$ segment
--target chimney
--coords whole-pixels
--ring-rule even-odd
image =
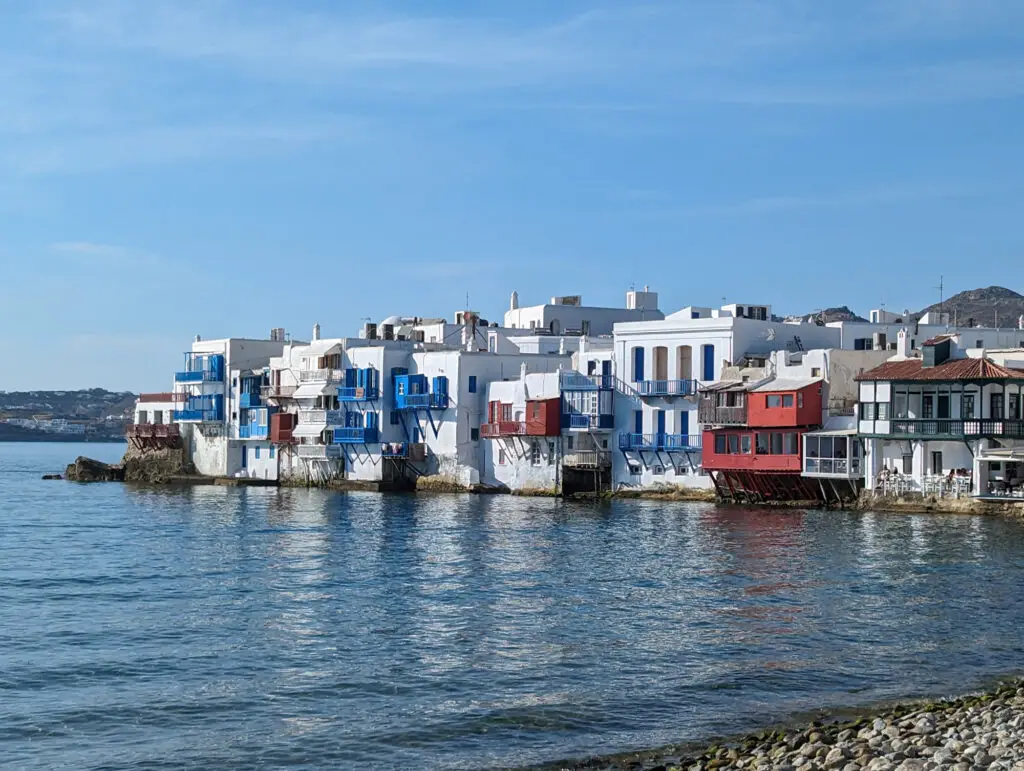
[[[521,364],[520,379],[525,380],[525,378],[528,373],[528,365],[524,360]]]
[[[897,335],[897,351],[896,358],[903,359],[910,358],[911,349],[910,346],[910,337],[906,328],[905,327],[900,329]]]
[[[565,337],[561,337],[559,344],[559,354],[563,356],[566,352],[566,341]]]
[[[312,340],[316,341],[320,340],[320,336],[321,330],[319,323],[318,322],[314,324],[312,332]]]
[[[202,340],[201,336],[197,334],[196,336],[195,334],[194,342],[197,343],[201,342]]]
[[[519,305],[519,297],[517,291],[512,291],[510,299],[510,310],[514,310],[518,309]]]

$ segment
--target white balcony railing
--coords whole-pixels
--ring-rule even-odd
[[[300,424],[317,425],[325,426],[327,419],[327,411],[320,409],[305,409],[298,412]]]
[[[306,459],[333,459],[341,457],[343,451],[341,445],[298,445],[296,449],[298,457]]]
[[[329,383],[342,382],[345,373],[341,370],[329,369],[317,369],[313,370],[300,370],[298,373],[300,382],[316,382]]]
[[[609,467],[611,464],[611,457],[609,452],[605,450],[597,450],[593,451],[583,451],[566,454],[564,458],[563,465],[570,468],[598,468]]]

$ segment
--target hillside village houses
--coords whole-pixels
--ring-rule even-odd
[[[542,305],[522,307],[515,292],[500,325],[466,309],[449,320],[397,315],[363,326],[357,337],[323,338],[317,324],[309,341],[294,340],[277,328],[267,340],[195,340],[168,393],[141,395],[128,437],[138,449],[180,445],[201,475],[401,490],[419,485],[572,493],[622,489],[696,488],[739,499],[774,499],[810,495],[829,500],[876,489],[883,468],[914,478],[907,486],[925,491],[925,477],[971,466],[972,494],[1011,493],[1017,448],[1006,440],[1021,409],[1020,387],[1013,388],[1015,361],[1024,360],[1024,327],[952,329],[947,316],[932,313],[915,322],[878,310],[869,322],[779,320],[769,305],[732,303],[715,308],[690,306],[666,315],[658,307],[658,294],[647,289],[628,291],[624,308],[586,307],[579,296],[557,297]],[[959,443],[956,449],[907,448],[907,439],[873,416],[903,407],[865,407],[914,381],[901,368],[896,379],[884,367],[933,360],[937,342],[943,364],[960,356],[992,364],[974,402],[979,421],[1000,415],[1002,435],[978,435],[970,463],[960,434],[940,433],[926,442]],[[929,420],[962,415],[934,392]],[[907,414],[914,420],[928,412],[909,386]],[[1004,380],[1002,412],[996,411],[991,391]]]

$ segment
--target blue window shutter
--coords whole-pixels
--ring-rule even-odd
[[[643,410],[635,410],[634,427],[634,432],[638,434],[643,434]]]
[[[634,353],[633,370],[634,368],[633,378],[634,382],[641,382],[644,378],[644,350],[641,346],[634,349]]]
[[[689,410],[680,412],[680,429],[679,433],[684,436],[688,436],[689,432]]]
[[[377,419],[378,417],[376,412],[370,412],[366,414],[366,428],[377,428]]]
[[[666,427],[666,418],[664,410],[656,410],[656,416],[657,434],[664,434]]]
[[[715,354],[713,345],[709,344],[705,344],[702,348],[703,358],[703,379],[706,381],[713,381],[715,368],[714,365]]]

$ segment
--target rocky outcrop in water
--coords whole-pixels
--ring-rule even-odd
[[[817,721],[801,729],[767,731],[734,741],[713,746],[699,754],[671,754],[668,750],[586,762],[578,765],[561,764],[561,768],[710,771],[714,769],[755,769],[759,771],[810,771],[818,769],[836,769],[840,771],[910,771],[1000,769],[1024,771],[1024,682],[1018,681],[997,688],[985,694],[934,703],[897,707],[852,722],[825,724]]]
[[[166,483],[194,475],[195,469],[188,460],[184,450],[180,448],[151,449],[139,451],[129,446],[121,462],[124,469],[124,481],[154,484]]]
[[[188,478],[196,473],[182,448],[151,449],[140,451],[130,446],[119,464],[109,464],[82,456],[78,457],[72,464],[68,465],[63,476],[66,480],[80,482],[131,482],[153,484],[161,484]],[[60,478],[60,475],[48,475],[48,478]]]
[[[64,474],[64,478],[70,481],[81,482],[94,482],[125,481],[125,471],[123,465],[113,465],[82,456],[79,456],[73,463],[68,465]]]

